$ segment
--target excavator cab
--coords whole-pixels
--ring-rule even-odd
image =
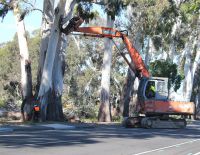
[[[138,94],[139,100],[143,101],[148,100],[159,100],[163,101],[168,100],[169,93],[168,92],[168,78],[155,77],[147,78],[143,77],[140,82],[139,88],[138,90]]]
[[[168,82],[168,78],[156,77],[148,77],[150,78],[143,77],[140,81],[139,87],[138,90],[138,99],[137,112],[142,116],[140,117],[133,117],[129,118],[126,122],[128,126],[135,126],[134,122],[137,118],[141,119],[139,121],[141,126],[147,128],[184,128],[186,125],[186,120],[181,118],[177,120],[178,116],[183,116],[192,115],[194,112],[194,105],[192,102],[170,101],[169,99]],[[172,116],[176,115],[176,117]]]

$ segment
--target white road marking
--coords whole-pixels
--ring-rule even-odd
[[[152,150],[147,151],[134,154],[131,155],[140,155],[149,153],[158,151],[167,149],[179,146],[184,145],[190,143],[197,142],[195,141],[200,141],[200,139],[195,139],[197,140],[193,140],[181,143],[177,144],[164,147]],[[193,155],[200,155],[200,152],[197,153]]]

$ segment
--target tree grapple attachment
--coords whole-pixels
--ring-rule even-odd
[[[77,16],[78,17],[73,17],[69,22],[68,24],[65,28],[61,27],[61,32],[65,33],[67,35],[72,32],[77,30],[79,27],[84,21],[82,18]]]

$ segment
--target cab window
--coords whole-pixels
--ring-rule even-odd
[[[146,86],[145,95],[148,99],[155,98],[156,93],[155,82],[156,81],[148,81],[148,82]]]

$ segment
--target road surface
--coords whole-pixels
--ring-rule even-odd
[[[93,126],[87,127],[72,128],[59,130],[32,130],[28,128],[25,130],[18,130],[14,131],[8,130],[0,133],[0,155],[200,155],[200,122],[195,122],[189,125],[186,129],[141,129],[137,128],[133,129],[127,129],[120,126],[112,125]]]

